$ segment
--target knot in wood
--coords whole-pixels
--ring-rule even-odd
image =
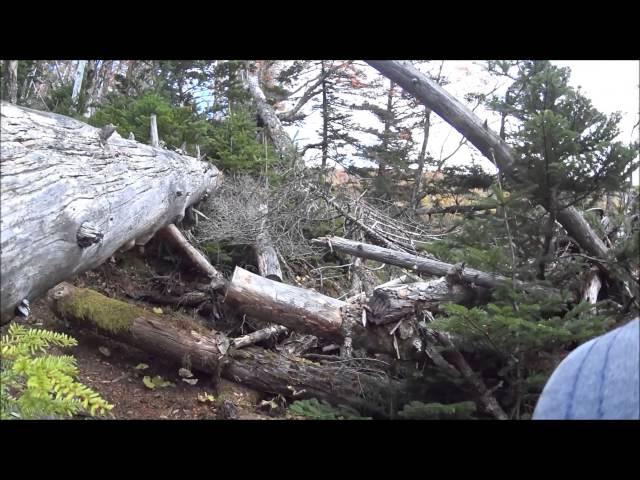
[[[87,221],[82,223],[77,233],[77,242],[80,248],[85,248],[90,246],[101,241],[104,237],[104,233],[97,227],[90,222]]]

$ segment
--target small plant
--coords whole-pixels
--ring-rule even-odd
[[[114,407],[106,402],[100,395],[76,380],[78,372],[75,357],[67,355],[55,355],[45,352],[53,346],[64,348],[76,346],[77,342],[74,338],[62,333],[30,328],[14,323],[9,328],[8,333],[0,338],[1,351],[0,364],[0,419],[33,419],[69,417],[83,411],[92,416],[105,414]]]
[[[404,406],[403,410],[398,413],[398,416],[403,419],[469,419],[474,419],[473,414],[476,410],[475,403],[469,401],[450,404],[430,403],[423,403],[418,401],[414,401]]]
[[[288,409],[288,413],[292,415],[301,416],[316,420],[369,420],[369,417],[361,417],[357,411],[345,406],[334,407],[326,402],[313,398],[308,400],[301,400],[293,402]]]

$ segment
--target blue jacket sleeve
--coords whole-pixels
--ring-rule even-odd
[[[533,416],[533,420],[552,419],[611,419],[640,419],[640,317],[625,325],[592,340],[580,346],[561,362],[548,381],[540,397]]]

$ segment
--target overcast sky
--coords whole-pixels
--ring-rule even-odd
[[[619,110],[622,115],[620,140],[628,144],[633,138],[638,139],[639,132],[637,127],[632,133],[633,126],[637,123],[640,109],[640,61],[552,61],[557,65],[571,68],[570,83],[575,87],[581,86],[584,93],[602,113],[609,114]],[[446,61],[442,72],[447,76],[451,83],[444,88],[458,98],[470,91],[489,91],[496,82],[484,73],[479,61]],[[429,147],[430,154],[437,158],[441,155],[446,156],[455,149],[461,137],[458,133],[440,119],[436,119],[430,134]],[[316,112],[308,117],[303,126],[293,126],[286,128],[291,136],[295,136],[301,145],[318,141],[321,122],[320,113]],[[448,161],[446,165],[466,164],[473,160],[486,166],[488,161],[471,148],[462,148]],[[499,120],[487,111],[479,109],[475,112],[482,118],[487,118],[490,127],[499,129]],[[318,151],[309,151],[304,158],[309,162],[318,157]],[[367,122],[366,113],[359,112],[359,121]],[[634,176],[634,184],[638,185],[638,171]],[[377,75],[375,71],[369,68],[368,75]],[[421,136],[414,136],[418,144],[422,141]],[[306,111],[310,111],[312,105],[308,105]],[[363,142],[368,143],[363,136]]]

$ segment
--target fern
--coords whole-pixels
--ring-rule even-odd
[[[82,411],[88,412],[90,416],[102,415],[114,408],[93,390],[77,381],[78,370],[75,358],[68,355],[53,355],[45,352],[52,347],[68,348],[77,345],[77,340],[67,335],[51,331],[27,328],[18,324],[12,324],[9,328],[8,333],[0,338],[1,359],[0,366],[0,419],[23,418],[21,419],[69,417]]]

